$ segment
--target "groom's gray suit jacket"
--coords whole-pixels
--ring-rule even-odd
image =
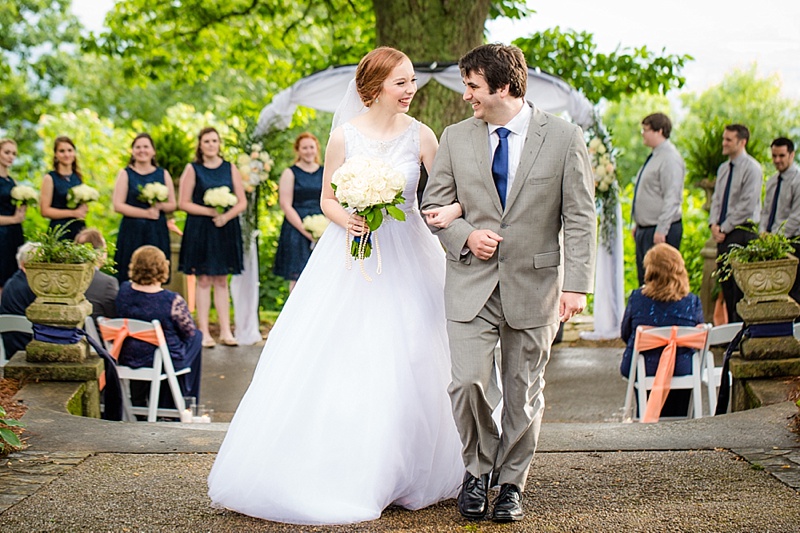
[[[499,283],[503,311],[507,323],[514,329],[528,329],[556,323],[560,291],[587,293],[593,290],[596,237],[596,223],[593,176],[582,132],[579,127],[532,106],[531,119],[517,171],[503,211],[491,172],[492,159],[486,123],[474,117],[445,128],[423,199],[423,209],[460,202],[464,216],[454,221],[446,230],[433,229],[447,250],[447,264],[445,294],[447,319],[458,322],[468,322],[475,318]],[[463,254],[470,233],[477,229],[489,229],[504,237],[494,255],[487,261],[479,260],[470,253]]]

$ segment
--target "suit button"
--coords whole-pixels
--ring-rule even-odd
[[[499,258],[499,262],[504,262],[506,258],[504,257],[506,256],[500,256]]]
[[[509,225],[505,223],[501,223],[500,228],[503,229],[507,228],[508,226]]]

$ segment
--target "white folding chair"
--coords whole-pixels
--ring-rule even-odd
[[[672,333],[672,329],[676,328],[677,339],[690,335],[695,335],[701,332],[707,334],[709,327],[708,323],[697,327],[675,326],[649,328],[642,326],[637,327],[635,348],[632,356],[631,365],[623,410],[623,417],[625,421],[640,420],[647,408],[648,397],[647,392],[652,390],[655,376],[646,376],[645,359],[638,349],[639,340],[643,333],[669,339]],[[692,391],[690,403],[686,418],[702,418],[701,365],[700,347],[692,353],[692,373],[684,376],[672,376],[670,383],[670,390],[676,390],[687,389]],[[638,415],[634,403],[634,393],[638,399]],[[678,417],[661,417],[665,418],[680,418]]]
[[[24,315],[0,314],[0,334],[8,332],[19,332],[32,334],[32,324]],[[0,367],[5,366],[8,360],[7,355],[5,352],[4,343],[0,341]],[[9,354],[13,357],[14,354]]]
[[[168,417],[179,418],[186,406],[176,376],[186,374],[192,371],[189,367],[175,371],[172,362],[162,328],[158,320],[148,322],[132,319],[108,319],[100,317],[97,324],[107,349],[112,352],[114,339],[120,328],[127,327],[131,333],[137,333],[151,331],[155,333],[158,343],[154,353],[152,367],[133,368],[122,365],[117,365],[117,372],[123,389],[122,394],[124,418],[130,421],[136,421],[135,415],[147,415],[147,422],[155,422],[158,417]],[[147,407],[133,406],[130,397],[130,381],[150,381],[150,393]],[[158,408],[161,382],[167,379],[176,409]]]
[[[715,415],[717,403],[718,391],[721,383],[723,366],[715,366],[714,352],[711,350],[711,346],[726,345],[730,343],[743,326],[742,321],[718,326],[714,326],[709,329],[706,345],[703,349],[703,367],[701,373],[701,381],[706,387],[708,396],[709,412],[711,416]],[[729,372],[728,380],[732,379]]]
[[[84,323],[84,331],[94,340],[99,343],[103,343],[103,342],[99,334],[94,320],[91,316],[87,316]],[[96,351],[90,344],[90,350],[92,353],[96,353]]]
[[[794,337],[800,339],[800,322],[796,322],[793,326],[793,331]]]

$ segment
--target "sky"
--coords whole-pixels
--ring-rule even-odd
[[[618,46],[632,48],[644,45],[659,53],[663,48],[667,54],[690,54],[696,59],[685,66],[683,73],[687,80],[683,90],[700,92],[721,81],[725,73],[735,68],[747,68],[755,61],[760,75],[778,74],[783,78],[783,95],[800,100],[800,3],[796,0],[761,0],[754,2],[739,0],[671,0],[653,4],[642,0],[530,0],[529,4],[537,13],[522,21],[498,20],[488,25],[490,41],[509,42],[515,38],[556,26],[593,33],[599,52],[611,52]],[[102,30],[105,14],[114,4],[114,0],[73,0],[73,10],[87,29],[97,32]]]

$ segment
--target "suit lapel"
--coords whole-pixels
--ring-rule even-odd
[[[488,192],[488,196],[501,214],[503,210],[499,197],[491,172],[491,156],[489,152],[489,144],[487,132],[487,126],[485,122],[481,120],[473,119],[474,128],[471,133],[472,150],[475,155],[478,171],[480,175],[479,179],[484,185]]]
[[[547,115],[535,106],[531,105],[532,109],[531,117],[528,128],[519,163],[511,190],[509,192],[506,203],[506,209],[509,209],[519,194],[521,189],[524,185],[543,144],[546,132]]]

